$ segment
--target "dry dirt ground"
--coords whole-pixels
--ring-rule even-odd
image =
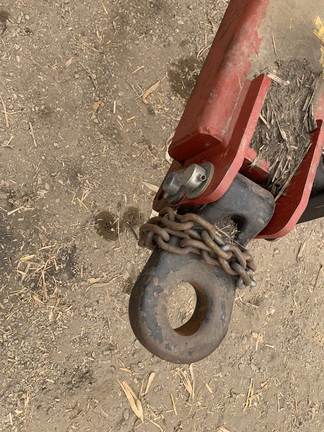
[[[300,226],[286,238],[274,243],[254,242],[252,248],[259,266],[257,288],[238,293],[228,334],[220,348],[208,358],[190,367],[169,364],[151,355],[135,340],[128,322],[128,292],[149,254],[137,246],[138,223],[150,216],[154,186],[159,185],[167,169],[166,148],[197,74],[226,7],[226,1],[190,0],[0,0],[0,283],[0,430],[38,432],[107,431],[228,431],[232,432],[269,431],[305,431],[320,432],[324,430],[323,355],[324,338],[323,303],[323,220]],[[136,417],[122,387],[129,385],[143,410],[143,422]],[[178,300],[181,314],[187,305]]]

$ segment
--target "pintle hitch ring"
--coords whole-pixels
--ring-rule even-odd
[[[212,353],[222,341],[227,331],[231,315],[236,287],[237,277],[231,276],[221,267],[208,264],[202,260],[201,256],[191,253],[184,255],[176,255],[156,247],[143,270],[134,285],[130,299],[129,315],[132,328],[137,338],[149,351],[165,360],[176,363],[192,363],[200,360]],[[270,193],[243,176],[238,174],[228,190],[220,200],[204,207],[196,213],[213,224],[225,217],[230,216],[235,217],[239,231],[236,238],[244,246],[266,226],[271,218],[274,210],[274,198]],[[197,299],[195,311],[189,321],[179,328],[173,329],[168,319],[168,301],[175,288],[181,282],[189,282],[195,290]],[[168,244],[179,247],[179,238],[172,236]],[[247,208],[245,204],[248,200],[251,205]]]
[[[223,339],[227,331],[230,320],[235,294],[235,278],[228,275],[221,269],[203,262],[200,257],[192,254],[182,256],[169,253],[156,248],[136,282],[131,295],[129,312],[130,322],[133,330],[138,339],[146,349],[165,360],[176,363],[191,363],[196,362],[206,357],[216,349]],[[174,289],[179,283],[184,281],[189,282],[196,291],[196,306],[193,314],[187,323],[176,329],[171,328],[168,315],[168,301]]]

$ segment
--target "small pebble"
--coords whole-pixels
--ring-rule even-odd
[[[126,407],[126,409],[124,409],[123,413],[123,417],[126,422],[129,418],[130,416],[130,415],[129,411]]]
[[[137,349],[141,348],[143,346],[141,344],[137,339],[134,343],[134,348]]]

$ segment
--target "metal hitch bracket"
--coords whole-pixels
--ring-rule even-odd
[[[186,255],[175,255],[156,247],[133,287],[130,299],[129,316],[132,328],[139,341],[150,351],[165,360],[177,363],[191,363],[202,359],[212,353],[222,341],[227,331],[232,309],[236,286],[236,278],[228,274],[219,266],[213,266],[203,261],[200,256],[190,253]],[[196,213],[212,224],[228,216],[232,216],[237,221],[238,231],[236,241],[243,247],[267,225],[273,214],[275,204],[273,196],[267,191],[238,173],[225,195],[218,201],[205,206]],[[181,282],[188,282],[194,287],[196,294],[196,308],[192,316],[186,324],[179,328],[173,329],[170,324],[168,316],[168,301],[174,289]],[[176,247],[179,242],[179,238],[171,237],[170,244]],[[249,208],[243,204],[249,199]]]
[[[236,287],[254,285],[254,262],[245,247],[253,238],[274,239],[287,235],[298,223],[324,216],[324,173],[322,151],[324,143],[324,84],[323,29],[324,9],[319,0],[231,0],[168,150],[173,161],[153,202],[153,207],[160,215],[142,226],[140,244],[154,250],[136,282],[130,297],[129,316],[132,328],[137,338],[149,351],[163,359],[177,363],[191,363],[202,359],[214,351],[224,338],[230,321]],[[307,108],[304,120],[311,117],[311,126],[307,130],[305,147],[301,160],[290,174],[276,198],[265,187],[271,180],[269,161],[263,160],[251,144],[272,80],[284,81],[274,74],[276,67],[283,59],[305,61],[316,79],[313,93],[305,103]],[[178,328],[172,328],[168,315],[168,300],[179,282],[190,282],[196,293],[196,307],[190,320]],[[215,223],[228,216],[236,223],[238,231],[234,239],[234,245],[228,244],[215,234]]]

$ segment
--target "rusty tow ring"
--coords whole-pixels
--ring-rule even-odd
[[[163,209],[157,217],[151,219],[141,227],[141,236],[140,245],[148,247],[154,251],[138,277],[131,294],[129,308],[129,315],[131,326],[136,336],[145,348],[162,359],[176,363],[191,363],[199,361],[213,352],[222,341],[228,329],[232,311],[236,288],[255,286],[254,276],[255,266],[251,256],[245,247],[268,223],[274,211],[274,198],[270,193],[238,173],[229,189],[222,198],[215,202],[202,207],[195,212],[187,213],[187,209],[175,211],[170,208]],[[175,289],[182,282],[189,282],[196,292],[196,307],[190,319],[183,325],[177,328],[172,328],[168,314],[168,303]],[[218,221],[230,216],[235,221],[237,228],[234,244],[226,243],[215,227]]]

